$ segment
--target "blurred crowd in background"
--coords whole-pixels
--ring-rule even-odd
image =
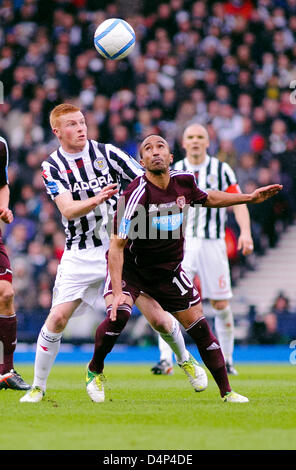
[[[111,142],[138,159],[138,144],[149,133],[160,133],[169,141],[176,161],[184,157],[181,142],[182,133],[186,125],[197,121],[206,126],[210,136],[209,154],[229,163],[236,172],[240,186],[244,192],[250,192],[257,187],[271,183],[281,183],[285,187],[278,196],[260,205],[249,206],[255,247],[255,256],[245,260],[236,248],[237,227],[230,209],[226,238],[234,285],[247,269],[256,269],[256,257],[262,256],[271,247],[275,247],[284,229],[296,219],[296,91],[296,14],[296,0],[278,0],[238,1],[144,0],[111,3],[103,0],[42,1],[34,0],[1,0],[0,5],[0,78],[4,87],[4,102],[0,106],[0,134],[7,139],[10,149],[9,181],[14,222],[3,229],[5,243],[10,255],[14,277],[15,300],[19,321],[20,340],[34,341],[51,305],[51,293],[58,263],[64,250],[64,236],[58,211],[46,194],[41,177],[40,164],[58,146],[49,126],[49,113],[54,106],[66,101],[78,105],[85,114],[88,126],[88,137],[103,142]],[[128,58],[119,62],[101,59],[93,45],[93,34],[99,23],[110,17],[123,17],[136,29],[136,47]]]

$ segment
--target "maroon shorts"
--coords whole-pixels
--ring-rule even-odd
[[[146,293],[158,302],[164,310],[174,313],[185,310],[200,302],[200,297],[196,288],[188,277],[180,265],[175,271],[169,272],[140,269],[134,266],[125,265],[123,270],[122,281],[122,288],[124,293],[131,296],[134,303],[141,292]],[[112,286],[109,272],[108,271],[104,292],[104,297],[112,293]]]
[[[3,280],[10,281],[8,282],[12,283],[12,272],[11,270],[9,258],[5,247],[3,243],[1,235],[0,236],[0,281]]]

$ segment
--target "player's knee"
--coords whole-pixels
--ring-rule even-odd
[[[52,331],[52,327],[54,332],[59,332],[63,331],[67,324],[68,318],[62,313],[64,312],[59,312],[55,311],[54,313],[52,312],[50,313],[48,317],[47,322],[50,322],[50,326],[51,330],[49,331]]]
[[[229,304],[228,300],[212,300],[211,303],[213,308],[219,311],[221,311],[227,308]]]
[[[172,331],[173,323],[173,319],[172,315],[168,312],[164,310],[163,310],[158,304],[154,306],[153,311],[153,316],[150,311],[149,313],[150,313],[149,317],[146,317],[148,320],[152,328],[158,332],[164,334],[168,334]]]
[[[153,329],[162,334],[168,334],[171,332],[172,328],[172,322],[160,317],[158,318],[154,318],[152,322],[151,320],[151,325]]]

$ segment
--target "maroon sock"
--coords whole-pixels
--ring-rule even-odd
[[[229,383],[224,359],[218,340],[212,332],[205,317],[201,317],[192,325],[186,330],[187,332],[193,339],[198,348],[201,357],[204,363],[209,370],[217,384],[222,398],[226,393],[232,391]]]
[[[0,319],[0,374],[4,374],[10,371],[13,367],[13,356],[16,346],[16,339],[17,321],[16,314],[12,316],[1,316]]]
[[[107,308],[107,316],[103,322],[99,325],[96,331],[95,340],[95,347],[93,356],[91,361],[88,366],[90,371],[100,373],[104,370],[104,360],[107,355],[111,351],[119,336],[123,330],[131,314],[131,308],[128,304],[120,305],[117,311],[117,318],[115,321],[111,321],[110,316],[112,306]]]

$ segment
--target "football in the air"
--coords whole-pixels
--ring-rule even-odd
[[[119,60],[129,55],[135,46],[135,32],[129,23],[121,19],[116,18],[112,18],[106,20],[99,25],[96,30],[94,36],[94,44],[96,49],[100,55],[107,59],[115,60]]]

